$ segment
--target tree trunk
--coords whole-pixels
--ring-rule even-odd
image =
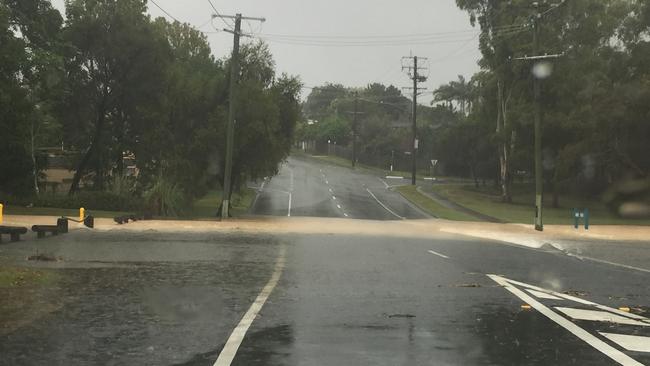
[[[75,172],[71,186],[68,195],[71,196],[78,191],[80,181],[84,174],[87,168],[91,158],[94,154],[100,142],[102,132],[105,119],[105,115],[102,107],[101,113],[98,113],[98,117],[93,138],[82,159],[79,163]]]
[[[502,202],[512,202],[510,187],[509,164],[509,149],[510,147],[505,136],[507,126],[506,109],[506,102],[504,98],[503,82],[497,80],[497,134],[499,138],[498,148],[499,160],[499,166],[501,193],[501,198]]]

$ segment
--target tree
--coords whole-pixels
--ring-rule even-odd
[[[104,188],[106,174],[122,159],[124,141],[131,133],[132,128],[142,117],[139,113],[147,103],[156,104],[162,86],[164,65],[170,60],[165,39],[158,37],[145,14],[146,5],[144,0],[72,0],[67,3],[67,21],[63,36],[69,45],[66,56],[67,85],[63,92],[63,100],[61,106],[61,120],[65,122],[65,134],[71,146],[82,151],[69,193],[73,194],[78,190],[80,182],[90,168],[93,172],[95,189]]]

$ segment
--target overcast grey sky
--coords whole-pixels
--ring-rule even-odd
[[[479,58],[477,31],[470,26],[468,15],[456,7],[454,0],[331,0],[324,1],[291,0],[211,0],[221,14],[241,13],[245,16],[264,17],[268,20],[260,26],[258,22],[243,23],[243,30],[259,33],[261,37],[266,37],[275,59],[278,71],[300,76],[306,86],[317,86],[327,82],[340,83],[347,86],[364,86],[373,81],[400,87],[409,85],[408,77],[401,70],[401,57],[411,54],[429,58],[429,80],[423,85],[432,90],[462,74],[468,78],[478,69],[477,62]],[[210,23],[210,17],[214,12],[207,0],[155,0],[157,4],[180,21],[189,23],[206,32],[224,28],[224,23],[217,19]],[[215,57],[223,57],[229,55],[232,45],[232,35],[225,32],[207,34]],[[154,17],[167,16],[153,4],[149,2],[149,12]],[[52,0],[53,4],[64,13],[63,0]],[[354,40],[346,37],[361,37]],[[416,38],[420,43],[412,44]]]

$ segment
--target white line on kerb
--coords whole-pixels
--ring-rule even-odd
[[[272,276],[268,282],[261,291],[257,297],[231,334],[219,355],[213,366],[230,366],[243,340],[246,333],[259,312],[276,286],[282,274],[285,264],[286,247],[282,246],[276,262]]]
[[[533,298],[511,284],[508,279],[497,275],[487,275],[493,280],[503,287],[547,317],[599,351],[620,364],[626,366],[642,366],[644,365],[616,349],[575,324],[542,304]]]
[[[446,259],[449,259],[449,257],[440,253],[436,252],[432,250],[428,250],[429,253],[432,254],[433,254]]]
[[[367,187],[366,190],[380,205],[390,213],[396,217],[400,219],[404,220],[405,218],[397,214],[380,201]]]

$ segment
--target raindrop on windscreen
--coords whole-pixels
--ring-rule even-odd
[[[549,77],[552,73],[553,69],[553,65],[549,62],[541,61],[543,62],[539,62],[534,65],[532,71],[534,76],[539,79],[545,79]]]

